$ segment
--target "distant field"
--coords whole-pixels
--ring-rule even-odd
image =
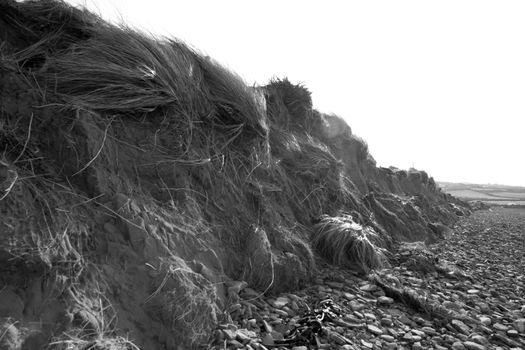
[[[493,196],[509,198],[516,198],[525,199],[525,193],[515,192],[495,192],[490,194],[494,195]]]
[[[496,201],[488,200],[484,200],[482,201],[489,204],[502,205],[518,205],[525,206],[525,201],[518,201],[500,200]]]
[[[492,196],[492,195],[473,190],[465,189],[463,190],[446,190],[446,192],[454,196],[459,198],[480,199],[497,199],[497,197]]]
[[[458,198],[468,201],[479,200],[490,204],[511,205],[525,205],[525,187],[498,185],[493,185],[465,184],[460,183],[438,182],[438,185],[446,192]]]

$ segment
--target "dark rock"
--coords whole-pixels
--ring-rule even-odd
[[[466,324],[459,320],[452,320],[451,322],[452,326],[462,333],[466,335],[470,334],[470,329]]]
[[[469,341],[467,341],[463,343],[464,347],[469,350],[485,350],[486,348],[486,347],[477,343]]]
[[[376,326],[369,324],[367,327],[368,331],[376,335],[380,335],[383,334],[383,331],[379,328]]]
[[[513,323],[514,328],[520,333],[524,333],[525,335],[525,318],[522,318],[515,320]]]
[[[496,339],[502,342],[511,347],[519,347],[520,345],[521,344],[501,334],[496,333],[492,336]]]

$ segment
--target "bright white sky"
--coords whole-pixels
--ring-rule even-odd
[[[525,122],[525,0],[491,1],[480,0],[342,1],[268,0],[262,1],[232,0],[163,1],[159,0],[67,0],[72,3],[86,4],[107,19],[124,22],[153,33],[168,35],[182,39],[237,72],[250,84],[264,84],[272,77],[288,77],[291,81],[304,83],[313,93],[314,107],[323,112],[333,112],[345,118],[355,133],[367,140],[372,154],[380,165],[424,169],[437,180],[444,181],[525,185]]]

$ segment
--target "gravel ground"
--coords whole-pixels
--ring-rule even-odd
[[[443,241],[429,247],[418,244],[402,245],[393,258],[393,266],[368,277],[327,265],[323,266],[314,284],[303,290],[272,297],[262,297],[242,282],[233,282],[229,284],[231,322],[222,325],[216,330],[212,346],[217,349],[233,348],[256,349],[452,349],[525,349],[525,209],[494,209],[490,211],[479,211],[461,220]]]

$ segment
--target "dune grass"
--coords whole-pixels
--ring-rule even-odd
[[[269,109],[269,116],[273,123],[285,128],[301,129],[305,131],[309,131],[313,125],[314,110],[312,108],[311,92],[306,87],[301,84],[293,84],[286,78],[282,79],[273,79],[264,87],[267,92]]]
[[[105,223],[92,223],[90,218],[102,212],[110,216],[125,238],[129,235],[135,214],[147,224],[151,220],[163,219],[146,226],[150,233],[138,227],[149,257],[161,258],[152,247],[170,246],[170,253],[192,260],[198,247],[195,237],[223,250],[224,261],[214,265],[235,278],[242,275],[250,283],[259,283],[265,291],[275,288],[296,288],[315,268],[313,255],[307,243],[312,219],[324,214],[336,215],[340,208],[357,210],[359,201],[351,191],[354,186],[344,172],[344,164],[336,157],[332,146],[319,137],[320,114],[313,111],[310,93],[303,85],[295,85],[286,80],[275,80],[265,87],[250,88],[237,75],[178,40],[154,37],[127,27],[105,23],[96,16],[56,0],[24,1],[0,0],[1,20],[6,19],[25,45],[14,50],[0,45],[1,69],[7,66],[40,94],[31,101],[31,114],[19,113],[18,106],[6,114],[13,118],[13,146],[9,144],[6,164],[26,179],[15,182],[2,205],[19,210],[11,215],[14,227],[26,202],[35,204],[31,210],[71,206],[71,210],[44,211],[42,216],[46,221],[34,230],[34,237],[50,265],[57,267],[57,257],[67,256],[68,262],[61,265],[70,278],[69,283],[79,285],[79,293],[87,292],[89,286],[78,283],[88,273],[87,262],[94,260],[93,250],[106,234]],[[196,272],[166,268],[149,299],[147,311],[170,327],[174,337],[185,337],[195,344],[205,338],[217,320],[211,315],[217,306],[214,285]],[[326,217],[317,225],[313,246],[330,261],[367,270],[380,267],[385,260],[377,236],[371,228],[359,226],[348,217]],[[117,193],[145,200],[143,210],[124,214],[109,204]],[[99,345],[113,335],[99,330],[100,337],[58,338],[61,344]],[[245,249],[253,240],[248,228],[255,222],[261,229],[256,231],[268,249]],[[33,184],[46,183],[37,194],[43,199],[35,202],[27,193]],[[138,276],[123,272],[132,282],[141,283]],[[146,255],[130,238],[131,247]],[[117,338],[115,343],[126,345],[126,338]],[[135,300],[121,301],[126,306]],[[239,268],[254,263],[248,269]]]
[[[371,227],[364,227],[353,220],[351,216],[345,215],[346,216],[335,217],[323,216],[320,220],[314,227],[314,232],[312,240],[312,245],[318,252],[322,256],[330,262],[341,266],[356,267],[364,272],[384,267],[388,263],[383,249],[375,244],[380,240],[377,234]]]
[[[193,128],[195,123],[205,123],[240,130],[256,138],[266,138],[268,132],[264,108],[254,88],[249,87],[239,76],[179,40],[149,35],[129,27],[105,22],[93,13],[75,8],[61,1],[53,0],[16,2],[4,0],[0,5],[4,12],[3,17],[13,29],[20,33],[20,40],[28,44],[7,60],[18,62],[21,72],[35,77],[43,90],[51,92],[58,96],[70,107],[110,114],[141,116],[151,112],[169,115],[170,119],[185,120],[187,129]]]

